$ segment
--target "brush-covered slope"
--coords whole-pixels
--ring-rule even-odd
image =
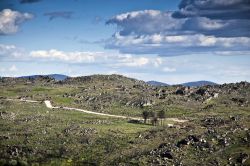
[[[246,82],[218,85],[211,85],[199,87],[172,86],[162,87],[151,86],[142,81],[118,75],[93,75],[93,76],[69,78],[64,81],[59,81],[46,77],[40,77],[35,79],[15,78],[0,78],[0,165],[19,165],[23,164],[30,165],[34,164],[55,165],[201,165],[227,165],[249,165],[250,113],[250,84]],[[156,126],[151,125],[149,119],[147,124],[137,123],[130,123],[125,119],[120,119],[86,114],[81,112],[58,109],[49,109],[41,102],[46,99],[51,100],[55,106],[69,106],[99,112],[140,117],[143,111],[151,111],[157,114],[163,110],[168,118],[172,117],[189,120],[182,123],[165,120],[165,125],[160,123]],[[6,101],[5,98],[24,98],[42,101],[39,103],[29,103],[14,101]]]

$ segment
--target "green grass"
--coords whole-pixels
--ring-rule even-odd
[[[30,149],[36,153],[30,157],[26,155],[17,156],[23,161],[27,159],[29,163],[37,162],[41,163],[56,162],[65,162],[60,156],[63,154],[67,160],[73,159],[75,162],[84,158],[85,153],[89,151],[88,146],[94,146],[92,150],[102,147],[103,151],[110,150],[114,148],[122,148],[127,146],[127,141],[138,133],[149,129],[153,126],[148,125],[138,124],[138,125],[129,123],[125,120],[114,118],[93,115],[75,111],[69,111],[57,109],[55,110],[47,109],[44,104],[32,103],[34,104],[18,102],[1,101],[2,105],[0,111],[3,112],[3,119],[0,120],[0,136],[9,136],[9,138],[0,142],[0,153],[8,159],[8,155],[6,153],[10,147],[6,145],[16,146],[20,146],[25,149]],[[81,131],[92,128],[96,132],[82,135]],[[87,124],[90,122],[95,122],[100,120],[105,122],[102,124]],[[116,142],[108,142],[111,136],[115,138]],[[65,129],[69,129],[69,133],[65,135]],[[99,140],[107,140],[103,142]],[[89,141],[93,141],[93,143],[89,143]],[[62,152],[57,151],[61,149]],[[86,160],[89,158],[85,156]],[[17,160],[18,158],[13,157]]]
[[[58,105],[62,105],[62,104],[67,106],[74,102],[75,101],[71,98],[56,97],[53,97],[53,102],[54,102]]]
[[[38,92],[51,91],[52,89],[51,88],[39,87],[35,87],[31,90],[34,92]]]

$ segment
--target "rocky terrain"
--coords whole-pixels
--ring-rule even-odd
[[[219,85],[208,85],[200,87],[191,87],[179,85],[171,86],[153,86],[142,81],[118,75],[94,75],[82,77],[69,78],[59,81],[47,76],[41,76],[33,78],[0,78],[0,116],[0,157],[0,165],[29,165],[33,163],[49,165],[53,164],[84,165],[200,165],[250,165],[250,140],[250,83],[243,82]],[[165,121],[154,126],[149,123],[145,124],[141,122],[129,121],[125,119],[107,118],[62,110],[50,110],[39,103],[34,104],[5,101],[9,98],[14,99],[25,99],[41,101],[50,100],[55,106],[68,106],[85,109],[97,112],[136,117],[142,117],[143,111],[155,112],[164,111],[167,118],[177,118],[188,120],[184,123]]]

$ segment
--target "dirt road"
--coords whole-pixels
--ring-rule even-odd
[[[78,111],[90,114],[94,114],[96,115],[112,117],[119,118],[127,119],[140,120],[144,120],[141,118],[137,117],[133,117],[117,115],[102,113],[95,112],[82,109],[77,108],[67,107],[52,106],[51,101],[49,100],[45,100],[44,102],[47,108],[52,109],[60,109],[69,110]],[[33,103],[37,103],[41,101],[38,101],[33,100],[19,99],[7,99],[5,100],[15,101],[19,101]],[[183,120],[176,118],[166,118],[166,120],[182,123],[187,122],[187,120]]]

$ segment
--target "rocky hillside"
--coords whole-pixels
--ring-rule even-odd
[[[21,84],[30,85],[41,84],[46,85],[50,85],[56,82],[56,80],[55,79],[48,76],[37,76],[35,77],[21,77],[17,78],[11,77],[0,77],[0,81],[1,85],[16,85]]]
[[[47,77],[47,76],[58,81],[61,81],[66,79],[67,77],[68,79],[68,76],[60,74],[51,74],[47,75],[36,75],[22,76],[17,78],[22,78],[35,79],[39,77]]]
[[[26,162],[30,164],[34,162],[44,162],[48,165],[53,165],[53,159],[58,159],[65,164],[57,165],[69,165],[69,161],[77,165],[201,165],[245,165],[249,165],[250,113],[250,83],[246,82],[218,85],[210,85],[199,87],[186,87],[181,85],[157,87],[149,85],[145,82],[118,75],[95,75],[83,77],[68,78],[63,81],[57,81],[49,77],[42,76],[37,78],[0,78],[0,124],[0,163]],[[167,118],[175,118],[187,120],[183,123],[174,123],[166,119],[165,123],[152,126],[149,119],[147,124],[119,119],[109,118],[90,115],[79,112],[56,109],[52,110],[45,107],[42,101],[46,99],[50,99],[55,106],[70,106],[98,112],[138,117],[142,117],[142,112],[147,111],[157,114],[163,110]],[[35,104],[22,102],[6,101],[5,98],[31,99],[41,101]]]
[[[181,85],[158,87],[152,86],[142,81],[118,75],[91,75],[93,76],[76,77],[68,78],[63,81],[57,81],[54,79],[47,76],[42,76],[34,78],[1,78],[0,81],[2,86],[6,85],[15,87],[17,84],[26,85],[30,85],[23,92],[31,91],[31,87],[41,86],[42,87],[64,89],[59,92],[51,94],[49,90],[42,93],[29,93],[33,95],[22,96],[32,99],[38,98],[41,99],[45,96],[70,102],[65,104],[70,104],[85,108],[99,112],[108,112],[116,110],[115,112],[119,114],[122,109],[122,114],[140,114],[143,109],[150,109],[154,110],[165,109],[175,110],[184,109],[192,110],[212,108],[219,104],[220,105],[229,106],[239,106],[246,107],[249,105],[250,95],[249,93],[250,89],[250,84],[246,82],[218,85],[210,85],[199,87],[186,87]],[[130,108],[135,108],[132,113]]]
[[[80,104],[91,109],[102,112],[105,112],[114,107],[142,108],[156,109],[163,109],[170,106],[172,110],[177,107],[183,107],[187,109],[201,109],[209,104],[210,106],[218,104],[225,105],[237,105],[248,106],[248,102],[250,99],[249,93],[250,89],[250,84],[246,82],[232,84],[214,85],[210,85],[199,87],[172,86],[164,87],[159,87],[151,86],[142,81],[140,81],[117,75],[97,75],[93,76],[72,78],[66,79],[62,84],[78,86],[79,90],[72,93],[65,93],[62,97],[73,99],[75,103]]]

